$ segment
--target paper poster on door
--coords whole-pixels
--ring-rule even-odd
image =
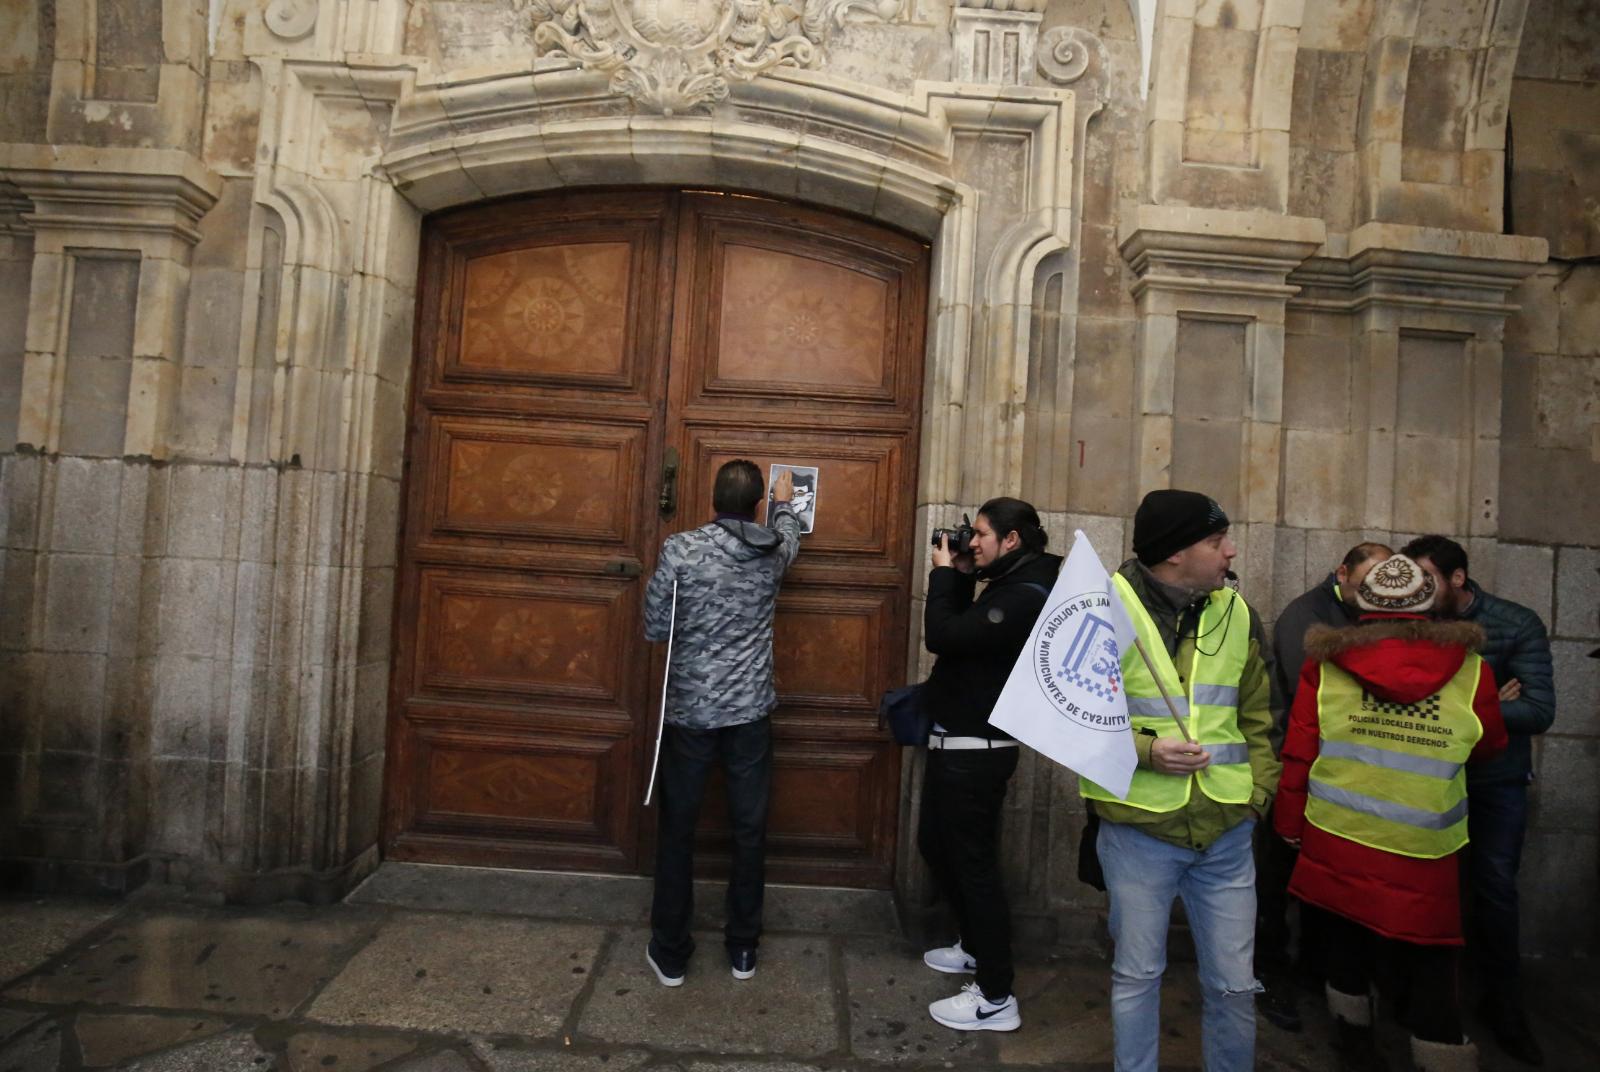
[[[815,524],[816,504],[819,471],[817,467],[774,464],[769,469],[768,484],[767,518],[770,525],[774,503],[772,491],[779,475],[787,471],[793,475],[793,497],[791,502],[801,522],[803,534],[812,533]]]

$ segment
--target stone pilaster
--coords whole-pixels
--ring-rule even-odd
[[[85,256],[133,261],[137,279],[124,429],[117,454],[163,458],[176,383],[183,309],[186,302],[190,256],[199,236],[195,225],[220,193],[220,181],[188,154],[171,150],[117,149],[12,144],[0,147],[0,175],[15,185],[33,206],[22,218],[34,233],[34,261],[18,441],[48,452],[60,451],[66,354],[76,263]]]
[[[999,85],[1030,84],[1035,82],[1035,57],[1045,0],[962,0],[952,12],[953,49],[951,79],[958,82]]]
[[[1467,538],[1489,563],[1498,531],[1504,320],[1517,309],[1507,298],[1518,283],[1547,259],[1544,239],[1371,223],[1333,241],[1290,280],[1306,288],[1292,303],[1297,310],[1341,313],[1350,316],[1357,394],[1351,471],[1360,477],[1354,511],[1369,529],[1403,536],[1436,531]]]
[[[1322,244],[1325,236],[1322,220],[1256,213],[1145,205],[1132,215],[1123,233],[1120,249],[1138,276],[1132,288],[1139,313],[1136,383],[1137,428],[1134,465],[1140,492],[1179,485],[1211,494],[1229,511],[1242,552],[1238,568],[1253,596],[1264,603],[1270,598],[1273,529],[1278,516],[1279,446],[1282,412],[1285,304],[1298,290],[1287,282],[1288,275]]]

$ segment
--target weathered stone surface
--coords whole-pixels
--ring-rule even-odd
[[[1562,547],[1557,550],[1555,572],[1555,616],[1546,614],[1543,619],[1553,634],[1565,637],[1600,637],[1600,551],[1581,547]]]
[[[9,1072],[58,1072],[63,1046],[62,1024],[55,1020],[44,1020],[25,1030],[0,1046],[0,1067]]]
[[[1351,487],[1359,483],[1351,469],[1356,452],[1348,433],[1305,430],[1287,430],[1283,436],[1283,464],[1285,483],[1282,499],[1283,522],[1297,527],[1321,529],[1340,528],[1348,524],[1353,513],[1349,504]]]
[[[322,1072],[330,1068],[339,1072],[365,1072],[409,1053],[417,1047],[414,1040],[402,1037],[374,1034],[338,1034],[322,1031],[306,1031],[291,1036],[285,1045],[286,1072]]]
[[[576,1052],[572,1047],[548,1048],[518,1047],[480,1042],[473,1046],[478,1058],[494,1072],[634,1072],[650,1059],[650,1054],[640,1050],[621,1050],[585,1047],[585,1052]],[[702,1067],[708,1069],[726,1066],[691,1065],[689,1070]]]
[[[921,963],[921,952],[902,942],[850,943],[844,950],[845,974],[850,994],[851,1053],[870,1060],[917,1064],[928,1062],[973,1061],[992,1056],[982,1033],[953,1032],[932,1021],[927,1012],[928,1004],[957,992],[970,978],[937,974]]]
[[[459,1052],[453,1049],[441,1051],[409,1061],[405,1061],[396,1066],[397,1072],[474,1072],[474,1066]]]
[[[376,1023],[410,1029],[549,1037],[561,1025],[594,968],[602,933],[592,927],[540,924],[517,920],[405,915],[389,921],[372,941],[320,994],[308,1013],[315,1019],[334,1024]]]
[[[1600,932],[1597,921],[1588,914],[1571,912],[1570,905],[1595,903],[1600,894],[1600,837],[1589,833],[1533,831],[1526,838],[1518,888],[1522,899],[1523,947],[1590,949]]]
[[[838,1043],[838,1028],[831,991],[831,951],[822,936],[773,936],[762,940],[759,970],[751,981],[733,980],[723,954],[720,933],[697,934],[698,951],[689,967],[685,985],[674,989],[660,986],[644,958],[649,932],[633,929],[621,933],[612,944],[576,1029],[582,1037],[615,1044],[649,1044],[655,1048],[723,1053],[784,1053],[803,1058],[832,1051]],[[714,1021],[697,1014],[709,1006],[720,1010]]]
[[[209,1038],[229,1029],[227,1020],[205,1017],[82,1013],[74,1020],[74,1031],[83,1063],[86,1068],[109,1068],[145,1054]]]
[[[1555,571],[1555,555],[1550,549],[1524,545],[1502,544],[1498,548],[1493,590],[1495,594],[1522,604],[1532,609],[1549,628],[1552,621],[1552,582]]]
[[[44,1018],[44,1014],[37,1011],[0,1008],[0,1043],[1,1045]]]
[[[48,577],[45,594],[45,615],[42,647],[46,650],[74,652],[103,653],[108,649],[110,604],[104,597],[111,587],[113,560],[110,555],[53,555],[47,561]]]
[[[0,981],[10,980],[34,969],[113,916],[118,907],[108,903],[92,903],[9,901],[0,903],[0,932],[6,935],[5,943],[0,943]]]
[[[271,1055],[261,1047],[247,1030],[229,1034],[179,1047],[125,1066],[129,1072],[217,1072],[222,1069],[237,1069],[244,1070],[270,1067]]]
[[[1589,652],[1595,649],[1594,640],[1574,641],[1556,639],[1551,642],[1557,699],[1556,725],[1561,733],[1588,736],[1600,735],[1600,659],[1589,658]]]
[[[1542,832],[1557,833],[1565,831],[1582,834],[1593,833],[1592,817],[1600,808],[1600,781],[1586,776],[1585,772],[1600,758],[1600,741],[1565,735],[1559,718],[1552,732],[1538,737],[1535,787],[1533,791],[1536,808],[1533,826]]]
[[[368,936],[372,924],[356,913],[323,914],[315,917],[289,911],[254,915],[220,913],[201,915],[154,914],[121,920],[102,940],[5,992],[8,997],[44,1003],[76,1002],[210,1011],[230,1015],[285,1016],[333,974],[346,946]]]

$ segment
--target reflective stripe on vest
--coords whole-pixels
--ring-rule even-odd
[[[1188,803],[1192,785],[1198,783],[1203,794],[1222,803],[1248,804],[1254,791],[1247,743],[1238,726],[1239,683],[1249,657],[1249,609],[1243,598],[1229,588],[1211,593],[1195,631],[1205,642],[1196,644],[1187,675],[1180,675],[1155,623],[1124,576],[1114,573],[1113,584],[1138,635],[1168,690],[1180,690],[1171,695],[1172,704],[1189,729],[1190,736],[1212,756],[1208,768],[1194,776],[1170,775],[1142,768],[1135,771],[1127,798],[1116,797],[1088,779],[1080,779],[1080,791],[1086,798],[1125,803],[1152,812],[1174,812]],[[1182,738],[1152,674],[1135,648],[1122,654],[1121,664],[1133,731],[1148,729],[1160,737]]]
[[[1322,782],[1310,782],[1307,790],[1311,797],[1386,820],[1427,830],[1443,830],[1466,818],[1468,811],[1468,802],[1464,799],[1444,813],[1434,813],[1348,790],[1337,788]]]
[[[1410,772],[1447,780],[1454,778],[1457,772],[1461,770],[1462,764],[1426,757],[1386,751],[1376,747],[1340,741],[1331,741],[1322,745],[1320,754],[1336,758],[1356,759],[1371,765]]]
[[[1417,858],[1438,859],[1459,850],[1467,841],[1467,798],[1463,766],[1483,731],[1471,705],[1481,675],[1482,659],[1469,653],[1455,675],[1435,694],[1411,704],[1386,701],[1370,694],[1359,680],[1332,663],[1322,663],[1317,705],[1321,744],[1309,776],[1306,820],[1320,829],[1374,849]]]

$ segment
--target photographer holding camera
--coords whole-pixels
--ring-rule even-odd
[[[927,589],[924,629],[926,647],[937,659],[921,696],[932,722],[922,794],[918,843],[939,892],[952,904],[960,932],[954,945],[925,953],[926,965],[945,973],[976,973],[976,981],[954,996],[931,1003],[929,1013],[937,1023],[960,1030],[1016,1030],[1021,1022],[1014,994],[1009,909],[1001,879],[998,840],[1002,803],[1018,759],[1018,743],[987,720],[1048,596],[1063,559],[1044,551],[1047,539],[1034,506],[1015,498],[996,498],[984,503],[971,526],[937,531]],[[974,598],[979,579],[988,583]]]

